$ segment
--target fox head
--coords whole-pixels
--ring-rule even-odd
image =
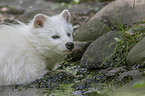
[[[32,21],[31,26],[31,30],[32,34],[31,38],[30,38],[33,43],[34,46],[38,49],[40,53],[47,57],[48,57],[47,55],[55,53],[64,54],[70,52],[74,47],[73,39],[72,35],[73,29],[71,22],[70,24],[71,18],[71,16],[69,11],[67,10],[63,10],[61,13],[55,16],[50,17],[43,14],[37,14]]]

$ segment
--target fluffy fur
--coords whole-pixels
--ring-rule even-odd
[[[66,48],[66,43],[69,42],[73,42],[72,34],[71,36],[70,36],[66,34],[70,34],[73,32],[73,28],[71,24],[70,23],[70,14],[68,10],[64,10],[58,15],[50,17],[43,14],[37,14],[34,18],[31,23],[27,24],[22,23],[18,25],[1,25],[0,28],[0,85],[8,85],[17,84],[28,83],[37,79],[38,79],[44,75],[47,71],[47,69],[53,69],[56,63],[63,59],[63,58],[70,50]],[[59,38],[51,38],[54,36],[61,37]]]

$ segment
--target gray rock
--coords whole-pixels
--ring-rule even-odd
[[[89,21],[89,22],[81,26],[74,36],[74,40],[79,41],[93,41],[105,33],[111,28],[122,28],[124,24],[130,25],[137,22],[142,20],[145,19],[145,1],[143,0],[135,0],[135,8],[133,8],[134,0],[117,0],[107,5],[94,15]]]
[[[52,2],[46,2],[43,0],[34,0],[36,1],[30,0],[1,0],[1,1],[0,5],[3,6],[7,6],[16,8],[20,9],[24,9],[27,13],[28,12],[32,10],[39,9],[44,9],[48,8],[52,9],[59,5],[59,4]]]
[[[114,76],[120,73],[121,72],[127,71],[126,68],[128,67],[125,66],[121,67],[113,68],[112,70],[108,70],[106,74],[105,75],[109,77],[112,76]]]
[[[127,57],[127,61],[129,65],[140,64],[145,61],[145,38],[144,38],[140,41],[132,48]]]
[[[83,54],[87,48],[89,46],[90,42],[83,42],[75,41],[74,44],[75,44],[75,48],[73,50],[71,54],[72,58],[72,61],[78,61],[82,58]]]
[[[94,19],[100,19],[105,16],[106,17],[110,20],[113,20],[117,22],[110,21],[115,24],[116,22],[120,24],[120,23],[125,24],[131,24],[142,20],[145,19],[145,9],[144,11],[145,5],[145,1],[143,0],[135,0],[135,7],[133,10],[134,0],[117,0],[109,4],[103,8],[90,19],[90,21],[94,21]]]
[[[33,11],[25,12],[20,18],[19,16],[19,20],[25,22],[29,22],[29,20],[32,20],[36,14],[40,13],[43,14],[50,16],[52,16],[58,14],[59,12],[55,10],[47,9],[42,9],[44,10],[40,9],[35,9],[37,10],[31,10]]]
[[[127,66],[123,66],[121,67],[117,67],[115,68],[111,67],[101,70],[99,70],[100,75],[101,74],[103,74],[107,77],[105,78],[109,78],[113,76],[119,76],[117,75],[123,72],[127,71]]]
[[[95,20],[93,21],[92,21],[88,23],[84,24],[75,32],[74,36],[74,40],[77,41],[91,41],[89,42],[93,41],[101,36],[106,33],[110,31],[110,27],[109,29],[108,25],[104,24],[101,20]]]
[[[115,47],[117,42],[113,39],[116,38],[121,38],[121,34],[118,32],[110,32],[108,33],[107,33],[102,36],[96,40],[92,43],[90,45],[87,49],[82,58],[81,64],[81,68],[82,67],[92,70],[92,69],[96,69],[97,67],[97,69],[102,68],[109,66],[108,63],[104,64],[101,68],[100,66],[103,62],[106,59],[113,54],[114,50]]]
[[[99,3],[97,0],[95,3],[91,2],[86,2],[79,4],[79,6],[76,4],[65,4],[63,5],[62,1],[73,1],[71,0],[57,0],[55,1],[59,1],[59,3],[55,2],[51,2],[51,0],[46,1],[47,0],[34,0],[36,1],[30,0],[1,0],[0,2],[0,6],[5,6],[12,7],[12,8],[24,10],[26,13],[21,17],[25,17],[27,15],[31,15],[31,12],[33,16],[34,13],[40,12],[38,13],[52,13],[53,16],[53,11],[58,13],[64,9],[69,9],[72,14],[84,15],[89,14],[93,11],[97,11],[101,8],[107,4],[108,3],[102,2],[104,3]],[[53,1],[55,0],[52,0]]]
[[[119,75],[118,79],[119,81],[123,81],[124,78],[125,80],[125,78],[130,76],[133,80],[134,79],[142,77],[142,73],[137,70],[130,70],[132,71],[124,72],[123,73]]]
[[[145,90],[144,85],[145,78],[144,77],[141,77],[137,78],[137,79],[130,82],[126,84],[119,88],[118,87],[119,86],[115,86],[118,88],[115,88],[115,91],[110,94],[109,96],[143,96],[145,93],[144,88]]]

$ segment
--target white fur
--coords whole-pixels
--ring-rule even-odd
[[[46,21],[42,23],[44,23],[43,27],[39,28],[35,28],[34,25],[35,18],[33,19],[31,23],[27,24],[22,23],[18,25],[1,25],[0,28],[0,85],[10,85],[15,84],[30,83],[30,82],[40,78],[41,77],[47,72],[47,69],[53,69],[56,63],[63,59],[63,58],[67,53],[68,50],[65,45],[68,42],[73,42],[73,40],[72,36],[70,37],[67,36],[67,33],[72,33],[73,29],[72,25],[67,22],[66,18],[64,18],[63,13],[63,12],[68,10],[64,10],[61,14],[55,16],[49,17],[45,15]],[[60,37],[61,38],[55,40],[51,37],[54,35],[59,35]]]

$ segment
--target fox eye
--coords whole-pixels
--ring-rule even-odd
[[[59,39],[61,37],[57,35],[53,35],[52,38],[55,39]]]
[[[69,33],[66,34],[68,35],[66,36],[71,37],[71,34]]]

